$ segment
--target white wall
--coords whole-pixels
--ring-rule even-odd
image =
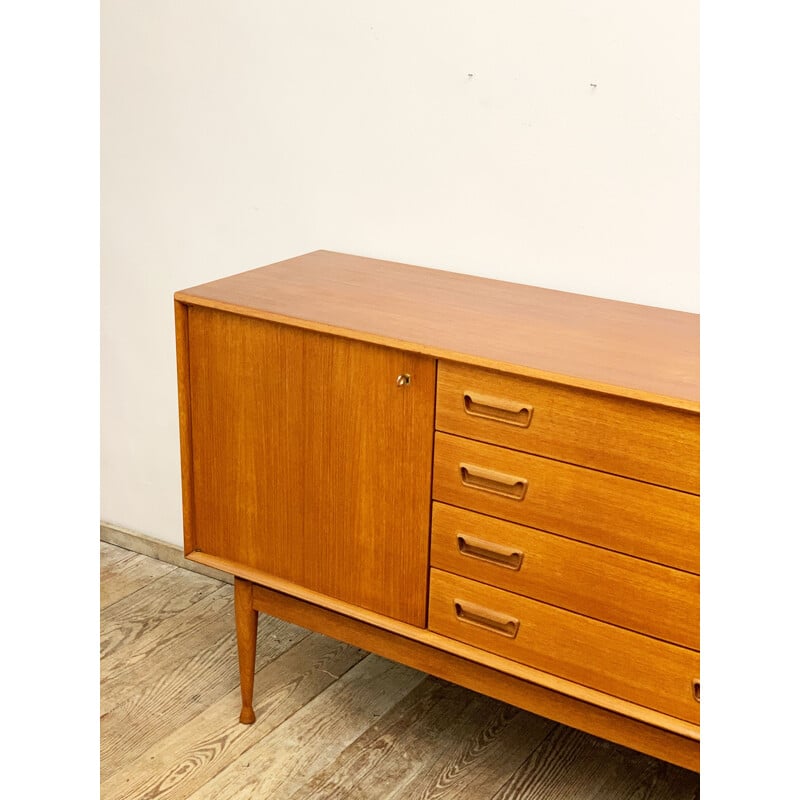
[[[182,542],[172,295],[178,289],[321,247],[683,310],[698,311],[698,0],[493,0],[339,0],[103,0],[102,13],[102,339],[102,519],[174,543]]]

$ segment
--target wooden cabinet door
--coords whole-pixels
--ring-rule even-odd
[[[188,308],[191,426],[194,499],[194,545],[199,550],[241,565],[245,565],[361,607],[420,626],[425,626],[435,379],[435,361],[430,357],[200,307]],[[398,385],[398,375],[410,375],[408,385]]]

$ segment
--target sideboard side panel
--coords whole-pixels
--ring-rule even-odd
[[[174,301],[175,322],[178,402],[183,520],[184,552],[186,556],[195,549],[194,538],[194,507],[193,462],[189,364],[189,345],[188,308],[183,302]]]

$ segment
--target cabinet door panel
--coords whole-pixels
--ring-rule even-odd
[[[189,308],[189,347],[195,516],[194,540],[197,549],[265,572],[322,593],[419,626],[425,625],[435,373],[435,361],[428,357],[204,308]],[[398,386],[397,375],[410,374],[410,383]]]

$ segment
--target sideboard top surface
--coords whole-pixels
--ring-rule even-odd
[[[486,367],[699,412],[699,315],[599,298],[322,250],[176,292],[175,300],[350,337]]]

